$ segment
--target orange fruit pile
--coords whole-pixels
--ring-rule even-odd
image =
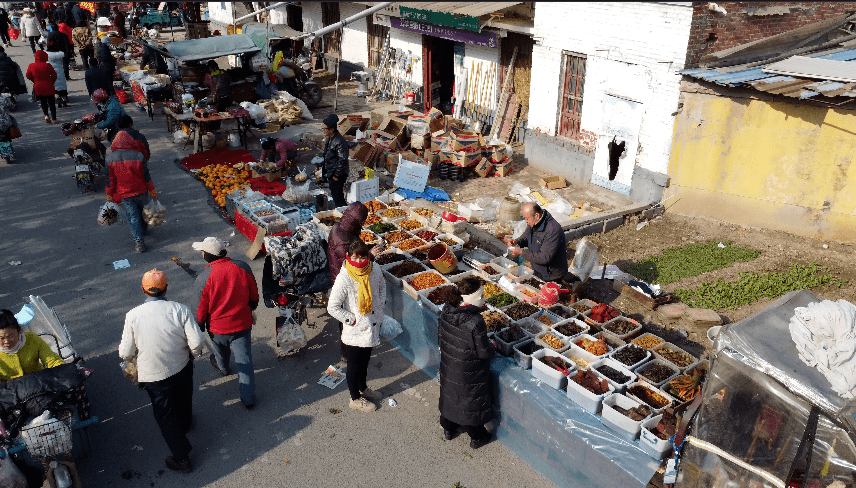
[[[210,189],[215,200],[221,207],[225,205],[226,196],[235,190],[242,188],[251,177],[251,172],[247,169],[236,169],[229,165],[225,164],[212,164],[201,169],[197,172],[196,176],[202,180],[206,187]]]

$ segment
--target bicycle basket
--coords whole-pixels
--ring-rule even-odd
[[[21,429],[21,437],[27,449],[32,457],[37,458],[43,458],[63,453],[69,453],[72,448],[72,433],[71,429],[67,423],[53,419],[47,423],[31,427],[26,427]]]

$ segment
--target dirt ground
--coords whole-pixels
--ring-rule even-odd
[[[782,232],[756,228],[747,228],[721,222],[672,214],[667,211],[660,217],[656,218],[640,231],[635,230],[638,219],[630,219],[622,226],[605,234],[599,234],[589,237],[600,249],[600,263],[614,264],[619,267],[658,254],[666,248],[677,247],[697,242],[720,242],[731,241],[734,245],[758,250],[762,253],[752,261],[735,263],[729,267],[680,280],[665,286],[665,291],[680,288],[691,288],[705,281],[713,281],[720,278],[727,280],[735,279],[743,272],[761,273],[774,271],[785,272],[794,264],[807,264],[814,261],[838,278],[848,282],[847,286],[813,289],[813,293],[822,299],[853,301],[856,291],[856,246],[846,243],[826,242],[795,236]],[[687,320],[667,321],[655,312],[613,290],[611,280],[594,280],[586,284],[582,294],[596,301],[608,303],[620,309],[626,314],[655,329],[661,326],[675,333],[685,332],[689,340],[709,347],[705,334],[708,327],[695,326]],[[724,323],[734,323],[762,310],[774,300],[762,299],[734,309],[717,309]]]

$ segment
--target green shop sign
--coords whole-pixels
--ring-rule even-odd
[[[477,17],[467,16],[463,15],[459,16],[449,13],[432,11],[412,8],[403,6],[399,6],[401,19],[411,20],[449,27],[474,31],[479,33],[479,21]]]

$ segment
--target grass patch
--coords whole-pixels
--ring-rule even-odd
[[[734,262],[743,261],[750,261],[760,256],[760,251],[751,249],[732,246],[730,241],[722,243],[727,247],[719,248],[717,243],[694,243],[681,247],[669,248],[662,251],[661,255],[642,259],[636,263],[624,266],[623,271],[649,283],[668,284],[682,279],[699,275],[706,272],[713,271],[731,266]]]
[[[717,280],[713,282],[705,282],[693,289],[675,289],[672,294],[691,307],[715,309],[732,309],[752,302],[762,297],[774,299],[792,291],[804,289],[808,290],[821,286],[846,286],[847,282],[839,279],[813,261],[808,265],[793,264],[787,272],[771,272],[762,274],[748,273],[741,273],[739,278],[734,281]]]

